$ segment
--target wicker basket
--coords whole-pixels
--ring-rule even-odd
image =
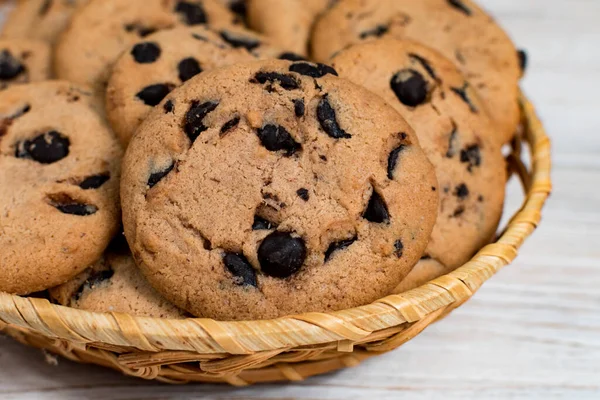
[[[389,296],[369,305],[353,309],[329,313],[310,313],[266,321],[222,322],[206,319],[166,320],[134,317],[126,314],[97,314],[54,305],[43,299],[26,298],[0,293],[0,330],[27,345],[43,348],[78,362],[98,364],[118,370],[128,375],[171,383],[200,382],[224,382],[239,386],[262,382],[293,381],[359,364],[362,360],[397,348],[468,300],[487,279],[514,260],[520,247],[540,222],[542,208],[551,190],[550,167],[550,142],[530,103],[522,98],[523,132],[512,144],[512,151],[508,158],[511,172],[521,179],[526,194],[524,202],[496,243],[486,246],[467,264],[455,271],[409,292]],[[527,143],[531,154],[531,172],[526,166],[521,153],[523,141]]]

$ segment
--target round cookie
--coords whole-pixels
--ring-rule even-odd
[[[3,189],[0,194],[0,291],[23,294],[39,291],[61,284],[76,275],[100,257],[119,226],[119,169],[122,153],[120,146],[107,125],[92,106],[90,92],[66,82],[48,81],[40,83],[14,86],[0,93],[0,185]]]
[[[110,312],[125,313],[141,317],[164,318],[185,318],[185,313],[167,301],[151,287],[137,267],[127,247],[124,251],[115,251],[111,247],[108,252],[98,261],[70,281],[49,291],[50,297],[59,304],[88,311],[101,313]]]
[[[103,93],[110,74],[111,65],[120,57],[121,52],[140,39],[158,30],[184,25],[214,24],[218,26],[231,24],[235,18],[233,14],[217,0],[92,0],[84,7],[80,8],[73,17],[69,26],[62,36],[56,48],[55,61],[55,69],[59,77],[78,83],[90,86],[99,93]]]
[[[26,38],[44,41],[51,44],[55,43],[68,24],[72,15],[78,7],[88,2],[88,0],[29,0],[25,1],[19,1],[15,8],[10,13],[2,29],[1,37],[6,38]]]
[[[247,0],[248,23],[250,27],[272,39],[278,45],[306,57],[309,51],[308,47],[311,30],[317,16],[324,12],[335,0]]]
[[[213,31],[203,26],[178,28],[155,33],[139,41],[123,54],[115,64],[107,87],[106,102],[107,116],[115,132],[122,142],[126,146],[134,132],[150,111],[174,88],[201,72],[241,62],[254,60],[258,58],[270,58],[287,57],[289,53],[270,46],[267,39],[243,28],[231,27]]]
[[[48,45],[43,42],[25,39],[4,39],[0,41],[0,90],[1,90],[13,85],[46,80],[50,77],[50,49]]]
[[[129,145],[123,164],[122,199],[125,231],[136,261],[153,286],[172,302],[197,316],[233,320],[270,318],[309,311],[339,310],[368,303],[388,294],[405,277],[422,255],[435,222],[438,194],[434,170],[424,154],[412,129],[398,113],[375,95],[337,76],[331,67],[301,62],[266,60],[207,71],[173,91],[144,121]]]
[[[480,248],[489,243],[494,236],[503,210],[506,176],[506,166],[500,147],[495,139],[497,129],[491,122],[475,92],[452,62],[436,51],[416,42],[389,38],[372,41],[357,45],[343,51],[332,59],[332,64],[342,77],[362,86],[379,95],[397,110],[413,127],[426,154],[435,167],[440,188],[440,205],[437,221],[424,257],[402,284],[405,288],[429,281],[466,263]]]
[[[520,118],[518,102],[518,83],[521,73],[517,51],[510,39],[491,17],[470,0],[346,0],[338,3],[322,16],[316,24],[312,38],[313,57],[323,63],[336,53],[352,44],[381,37],[390,37],[411,39],[436,49],[460,68],[469,82],[478,90],[490,115],[498,126],[498,139],[503,143],[509,141],[515,134]]]

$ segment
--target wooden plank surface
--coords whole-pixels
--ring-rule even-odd
[[[81,366],[60,359],[57,366],[49,365],[41,352],[21,346],[8,339],[0,338],[0,399],[255,399],[461,399],[600,399],[600,24],[600,0],[480,0],[503,23],[519,45],[530,50],[531,61],[524,87],[537,106],[553,139],[555,166],[554,175],[555,191],[546,209],[541,227],[526,244],[518,260],[485,285],[473,300],[399,350],[369,361],[358,367],[292,385],[271,385],[240,389],[218,386],[194,385],[172,387],[136,380],[93,366]],[[507,208],[513,209],[520,201],[518,186],[512,183]]]

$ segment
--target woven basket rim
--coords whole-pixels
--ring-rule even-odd
[[[93,313],[52,304],[45,299],[27,298],[0,292],[0,331],[7,326],[82,345],[93,343],[98,346],[128,348],[151,352],[166,351],[184,351],[206,354],[227,354],[240,355],[271,351],[275,354],[290,348],[307,348],[333,342],[339,351],[351,352],[354,344],[373,342],[379,337],[386,339],[391,331],[405,324],[436,319],[444,309],[458,307],[475,293],[482,284],[500,269],[513,261],[526,238],[532,233],[540,222],[542,209],[552,189],[550,174],[551,166],[550,141],[530,102],[522,94],[521,101],[525,131],[524,138],[529,144],[532,168],[530,180],[520,174],[527,193],[522,206],[509,222],[507,228],[496,242],[483,248],[466,264],[455,271],[410,291],[386,297],[368,305],[346,310],[324,313],[309,313],[284,317],[272,320],[242,321],[218,321],[206,318],[178,320],[137,317],[118,313]],[[423,330],[428,324],[421,324]],[[421,331],[416,329],[414,336]]]

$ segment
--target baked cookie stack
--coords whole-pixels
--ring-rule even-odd
[[[203,317],[224,320],[248,320],[345,309],[367,304],[390,294],[409,290],[460,267],[495,237],[504,204],[506,167],[501,148],[519,128],[518,83],[527,60],[490,16],[470,0],[106,0],[61,1],[23,0],[15,4],[0,37],[0,232],[0,291],[22,295],[40,292],[56,303],[85,310],[165,318]]]

